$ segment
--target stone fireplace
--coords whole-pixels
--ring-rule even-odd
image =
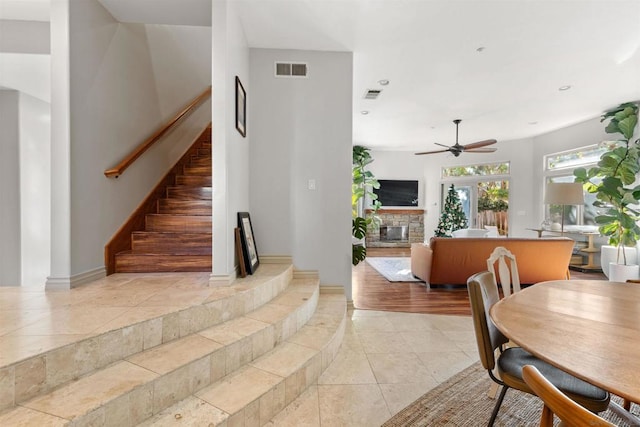
[[[424,210],[406,209],[379,209],[378,214],[381,221],[379,227],[368,227],[366,238],[366,247],[410,247],[412,242],[424,242]]]

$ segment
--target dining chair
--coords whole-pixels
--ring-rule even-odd
[[[518,273],[516,258],[509,250],[501,246],[497,246],[490,255],[487,261],[487,268],[492,274],[494,283],[497,285],[496,273],[494,268],[496,261],[498,264],[498,274],[504,297],[511,295],[511,288],[513,285],[513,292],[520,292],[520,281]],[[507,265],[507,261],[509,262],[509,266]]]
[[[523,367],[522,375],[525,382],[544,403],[543,411],[541,416],[540,427],[553,427],[554,423],[554,413],[561,421],[560,426],[583,427],[610,427],[616,425],[607,421],[576,403],[545,378],[535,366],[531,365],[527,365]]]
[[[522,367],[526,365],[534,365],[557,387],[574,400],[592,412],[600,412],[607,409],[610,397],[609,393],[575,377],[537,358],[520,347],[514,347],[504,348],[509,339],[498,330],[490,318],[489,310],[499,299],[498,287],[493,280],[493,276],[488,270],[471,276],[467,282],[476,341],[482,366],[487,369],[489,377],[503,387],[490,418],[488,425],[492,427],[508,389],[513,388],[527,393],[534,394],[533,390],[525,383],[522,377]],[[492,372],[497,368],[497,376]]]

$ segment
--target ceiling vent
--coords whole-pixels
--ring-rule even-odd
[[[289,62],[275,62],[275,77],[296,78],[304,78],[308,77],[308,64],[296,62],[297,63]]]
[[[368,89],[366,93],[365,94],[364,99],[368,99],[373,100],[377,99],[380,94],[382,91],[383,90],[375,89]]]

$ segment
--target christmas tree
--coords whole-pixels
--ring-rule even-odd
[[[438,226],[435,232],[435,237],[451,237],[452,232],[459,229],[463,229],[468,227],[468,221],[462,207],[459,197],[452,184],[449,188],[448,193],[439,222]]]

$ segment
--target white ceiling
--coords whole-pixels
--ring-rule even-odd
[[[236,6],[250,47],[266,48],[351,51],[354,55],[353,142],[377,149],[422,150],[436,149],[434,142],[452,144],[456,138],[452,119],[461,118],[460,142],[464,144],[490,138],[504,141],[534,136],[598,116],[605,109],[627,101],[640,100],[640,0],[229,0]],[[187,25],[208,25],[210,0],[100,0],[122,22],[169,23]],[[0,0],[0,19],[39,19],[48,14],[48,0]],[[384,90],[377,100],[363,100],[366,89]],[[377,84],[379,79],[390,79],[390,84],[384,88]],[[571,90],[558,91],[563,85],[571,85]]]
[[[456,140],[453,119],[460,118],[460,143],[468,143],[485,139],[512,140],[540,134],[598,116],[605,109],[627,101],[640,100],[640,0],[559,0],[462,1],[458,0],[288,0],[241,0],[241,17],[250,47],[354,51],[353,142],[377,149],[424,150],[438,149],[432,142],[451,144]],[[363,96],[368,88],[384,89],[377,101],[364,100]],[[390,79],[390,84],[384,88],[377,84],[379,79]],[[572,85],[570,90],[558,91],[563,85]],[[359,113],[363,110],[370,111],[366,116]]]

